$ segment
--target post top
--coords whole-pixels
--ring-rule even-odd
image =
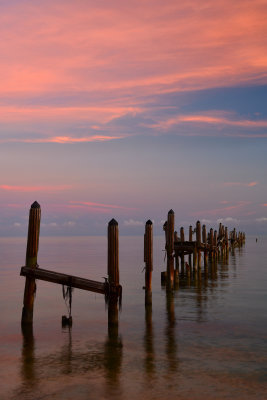
[[[169,210],[168,214],[174,214],[174,212],[171,208],[171,210]]]
[[[200,224],[200,221],[198,219],[197,224]]]
[[[31,209],[39,209],[40,208],[40,204],[36,201],[31,205]]]
[[[113,218],[109,223],[108,225],[110,226],[113,225],[118,225],[118,222]]]
[[[153,224],[151,220],[149,219],[146,223],[146,225],[152,225]]]

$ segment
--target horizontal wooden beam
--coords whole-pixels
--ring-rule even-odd
[[[31,268],[23,266],[19,275],[50,282],[72,287],[73,288],[77,288],[97,293],[104,294],[108,291],[108,286],[104,283],[86,279],[61,273],[56,272],[40,268]]]

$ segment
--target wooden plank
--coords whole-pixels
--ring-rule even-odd
[[[70,286],[74,288],[78,288],[84,290],[91,291],[96,293],[105,294],[106,290],[106,284],[99,282],[78,277],[52,271],[40,268],[33,269],[28,267],[23,266],[21,269],[20,275],[32,278],[46,281],[63,285]]]

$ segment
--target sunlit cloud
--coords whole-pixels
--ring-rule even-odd
[[[7,185],[2,185],[4,184],[0,185],[0,190],[2,190],[10,192],[58,192],[68,190],[72,188],[72,186],[70,185],[57,185],[53,186],[49,185],[38,186],[40,185],[34,186],[27,186]],[[16,207],[19,205],[9,204],[9,207]]]
[[[54,2],[50,1],[38,5],[33,2],[11,3],[2,10],[1,35],[2,39],[1,50],[2,59],[0,71],[2,77],[0,87],[2,93],[34,92],[41,93],[47,90],[57,91],[61,90],[70,91],[79,89],[101,91],[116,90],[121,96],[124,90],[133,89],[135,93],[146,94],[148,89],[152,92],[190,90],[253,82],[257,76],[257,82],[267,82],[266,72],[267,58],[264,51],[265,47],[266,21],[266,4],[259,0],[249,3],[238,0],[233,4],[230,0],[218,1],[206,0],[205,5],[199,0],[193,0],[188,4],[175,1],[161,2],[148,1],[144,2],[132,1],[126,3],[105,1],[99,5],[90,1],[77,3],[58,1]]]
[[[100,210],[104,210],[108,211],[113,209],[122,210],[134,210],[134,208],[131,208],[119,205],[109,204],[98,203],[94,202],[76,201],[70,201],[70,207],[74,207],[91,208],[99,211]]]
[[[11,142],[20,143],[47,143],[68,144],[81,143],[100,142],[109,141],[123,138],[123,136],[113,136],[95,135],[91,135],[93,136],[81,137],[62,136],[43,138],[38,138],[22,139],[20,138],[0,139],[0,142],[5,143]]]
[[[260,183],[256,181],[253,181],[251,182],[246,183],[242,182],[226,182],[225,181],[224,186],[228,186],[232,187],[236,186],[241,187],[239,186],[248,187],[254,187]]]
[[[200,124],[205,125],[205,124],[218,126],[225,125],[237,127],[248,128],[252,129],[263,128],[267,128],[267,120],[257,120],[231,119],[213,116],[214,115],[202,115],[198,114],[196,115],[178,115],[175,117],[170,118],[151,125],[151,127],[161,130],[167,130],[177,125],[186,123],[191,124],[196,124],[196,125]],[[217,113],[223,114],[223,110]]]
[[[124,220],[123,224],[128,227],[130,226],[132,227],[143,226],[144,224],[144,222],[137,220],[131,219],[127,219],[129,220]]]
[[[218,215],[222,215],[227,214],[232,211],[234,211],[233,212],[242,210],[245,207],[251,204],[249,201],[240,201],[236,204],[230,205],[226,207],[216,208],[214,209],[199,211],[191,214],[195,216],[210,215],[214,215],[214,216]]]
[[[259,222],[267,222],[267,217],[259,217],[261,218],[257,218],[256,221]]]
[[[231,217],[224,217],[226,218],[221,218],[217,219],[217,223],[219,224],[220,223],[224,224],[227,223],[237,223],[239,222],[238,219]]]
[[[201,223],[204,224],[210,224],[212,221],[208,219],[203,218],[202,220],[201,218]]]

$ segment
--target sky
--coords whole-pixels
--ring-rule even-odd
[[[249,234],[267,234],[267,145],[267,0],[186,0],[182,2],[175,0],[75,0],[0,0],[0,236],[22,236],[27,234],[28,212],[32,202],[39,201],[42,211],[41,235],[106,235],[107,224],[113,217],[119,222],[120,235],[144,234],[144,225],[147,219],[154,221],[154,234],[162,234],[162,226],[171,207],[175,212],[176,230],[184,225],[185,231],[198,220],[214,229],[221,222],[230,229],[234,227]]]

